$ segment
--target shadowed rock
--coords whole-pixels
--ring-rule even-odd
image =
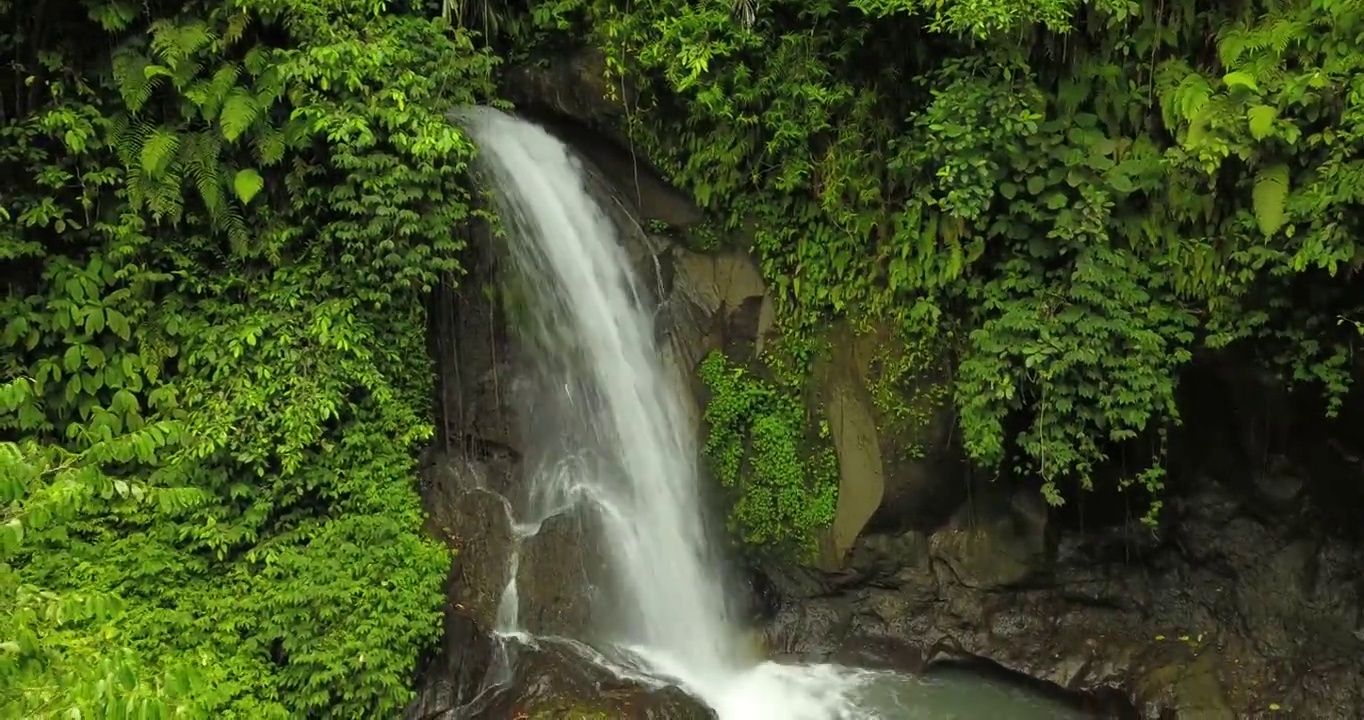
[[[1361,602],[1350,576],[1364,559],[1344,544],[1304,542],[1243,514],[1236,502],[1211,488],[1177,505],[1179,536],[1135,561],[1116,554],[1103,533],[1063,538],[1053,563],[1043,553],[1043,530],[1018,503],[981,503],[926,539],[911,531],[900,537],[871,536],[858,541],[849,558],[850,574],[826,576],[822,587],[799,589],[800,599],[787,595],[768,633],[774,650],[785,655],[922,670],[936,663],[984,660],[1003,669],[1101,700],[1120,699],[1143,718],[1354,718],[1364,711],[1364,641],[1350,633]]]
[[[520,621],[523,628],[535,634],[581,637],[591,629],[594,607],[595,589],[605,581],[604,551],[594,539],[601,535],[597,532],[589,532],[591,521],[585,512],[565,511],[544,520],[536,534],[524,540],[517,571]]]
[[[474,696],[455,701],[444,681],[427,682],[420,697],[407,709],[406,720],[714,720],[717,715],[702,702],[678,687],[631,677],[622,677],[605,668],[591,650],[565,639],[541,638],[527,642],[508,638],[496,641],[488,651],[489,671]],[[448,665],[428,667],[428,674],[437,678],[453,676],[459,668]]]

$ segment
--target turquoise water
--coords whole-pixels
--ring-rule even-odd
[[[720,720],[1080,720],[1088,716],[1062,703],[1019,686],[960,670],[943,670],[927,676],[868,670],[828,664],[792,664],[768,661],[734,674],[724,683],[708,686],[687,682],[687,678],[667,670],[666,663],[655,660],[649,664],[682,681],[716,710]]]
[[[1077,720],[1086,716],[1049,698],[1040,697],[1022,688],[960,671],[947,671],[927,677],[881,676],[858,690],[856,704],[868,712],[869,717],[891,720]]]

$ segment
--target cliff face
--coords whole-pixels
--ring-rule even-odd
[[[839,492],[834,522],[823,534],[818,562],[807,565],[765,563],[754,585],[764,588],[769,646],[778,653],[920,669],[941,662],[984,662],[1085,695],[1110,713],[1151,718],[1364,717],[1364,559],[1358,537],[1364,517],[1364,465],[1337,426],[1291,420],[1291,404],[1267,383],[1224,358],[1185,377],[1185,425],[1175,438],[1161,527],[1156,533],[1136,521],[1144,509],[1120,494],[1083,493],[1062,509],[1047,508],[1035,487],[976,478],[953,439],[955,420],[945,383],[952,370],[946,358],[915,361],[913,374],[895,371],[905,356],[925,350],[903,347],[879,328],[828,327],[826,356],[816,362],[807,396],[809,418],[827,421],[837,457]],[[696,399],[697,423],[708,396],[693,376],[699,360],[712,349],[750,360],[774,339],[774,306],[753,259],[741,252],[704,253],[643,231],[653,220],[684,231],[701,216],[612,135],[620,114],[581,57],[561,63],[518,71],[512,94],[530,112],[556,119],[560,132],[590,158],[632,229],[638,258],[657,279],[667,358]],[[877,400],[889,391],[914,412],[895,414]]]

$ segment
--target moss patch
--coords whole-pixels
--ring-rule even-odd
[[[729,361],[722,353],[713,352],[702,361],[698,374],[711,393],[704,415],[709,431],[703,452],[721,484],[732,491],[732,509],[728,520],[732,533],[751,550],[784,554],[795,553],[802,559],[812,559],[817,553],[819,532],[834,520],[838,488],[838,465],[829,437],[828,423],[821,421],[815,428],[808,420],[799,396],[761,378],[745,368]]]

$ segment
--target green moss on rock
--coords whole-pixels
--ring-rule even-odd
[[[729,360],[721,352],[712,352],[700,363],[699,375],[711,394],[704,414],[709,432],[703,451],[718,480],[733,493],[729,523],[731,530],[748,548],[764,552],[795,553],[805,560],[817,554],[819,532],[834,520],[838,488],[838,463],[829,440],[828,422],[809,423],[798,394],[778,387]]]

